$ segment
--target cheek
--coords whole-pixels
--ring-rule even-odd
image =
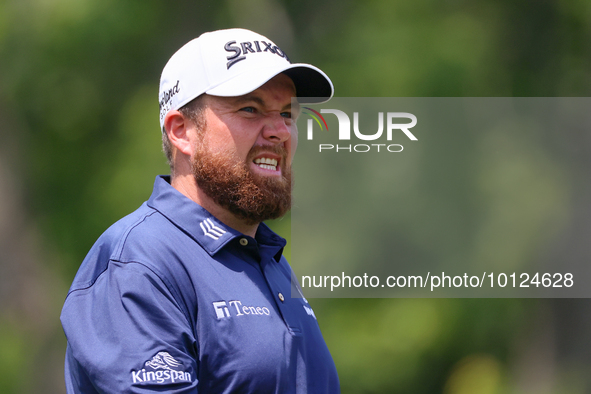
[[[233,147],[238,156],[242,159],[247,159],[249,154],[253,148],[255,146],[261,143],[255,138],[249,136],[243,135],[241,136],[234,136],[234,140],[232,141]]]
[[[246,121],[232,123],[226,130],[224,134],[219,136],[220,143],[226,146],[228,150],[235,152],[240,158],[245,159],[253,147],[257,145],[262,145],[266,144],[259,131],[263,127]]]
[[[221,123],[214,125],[217,127],[212,127],[208,129],[206,135],[204,137],[205,141],[212,151],[219,152],[225,152],[234,155],[238,155],[242,156],[243,152],[243,147],[245,144],[243,140],[243,136],[238,133],[233,133],[227,125]]]

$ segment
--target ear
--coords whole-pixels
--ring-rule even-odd
[[[171,110],[166,115],[164,121],[164,128],[172,145],[180,152],[188,156],[191,156],[193,152],[193,145],[191,142],[191,138],[192,128],[194,128],[193,124],[187,119],[177,110]]]

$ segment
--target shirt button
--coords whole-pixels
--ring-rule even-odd
[[[239,243],[243,246],[247,246],[248,244],[248,240],[245,238],[241,238],[239,241]]]
[[[278,298],[281,299],[279,300],[283,302],[285,299],[282,293],[278,293]]]

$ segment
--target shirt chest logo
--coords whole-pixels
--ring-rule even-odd
[[[212,302],[218,320],[220,319],[243,316],[249,315],[262,316],[270,316],[270,312],[269,308],[265,307],[257,306],[251,306],[243,305],[241,301],[237,300],[227,302],[225,301]]]

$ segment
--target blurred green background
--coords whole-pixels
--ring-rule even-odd
[[[0,0],[0,299],[0,393],[64,393],[63,374],[64,337],[58,317],[66,292],[80,262],[97,237],[113,222],[136,208],[149,196],[155,175],[168,172],[159,142],[157,95],[160,71],[175,49],[205,31],[230,27],[246,27],[268,36],[290,55],[291,60],[316,64],[333,79],[337,96],[422,96],[589,96],[591,91],[591,2],[585,0],[389,1],[315,0],[203,0]],[[344,393],[436,393],[455,394],[532,393],[591,393],[591,300],[430,299],[315,299],[311,302],[336,363]],[[569,133],[566,129],[564,136],[551,142],[569,155],[568,172],[563,179],[571,213],[560,241],[548,248],[548,258],[575,258],[589,261],[591,221],[591,133]],[[289,235],[289,219],[273,224],[284,235]],[[524,135],[523,158],[534,157]],[[439,198],[454,200],[460,196],[452,190]],[[475,138],[468,143],[476,145],[484,143]]]

